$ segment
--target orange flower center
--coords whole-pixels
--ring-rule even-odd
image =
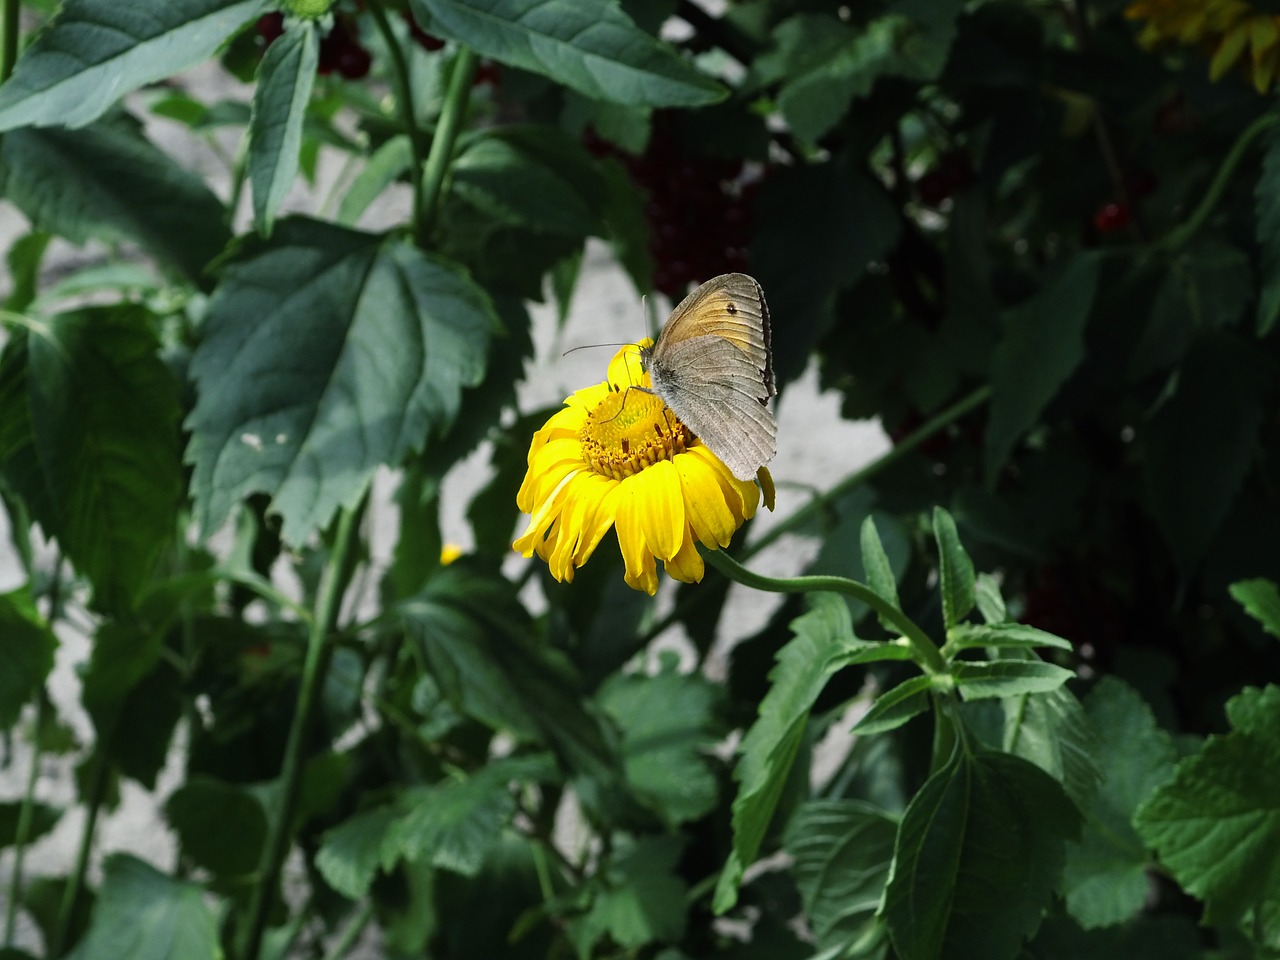
[[[631,476],[662,460],[671,460],[676,454],[684,452],[690,437],[686,428],[657,396],[636,389],[611,387],[611,392],[588,414],[580,433],[583,455],[595,473],[618,480]]]

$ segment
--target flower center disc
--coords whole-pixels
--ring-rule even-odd
[[[580,433],[584,456],[596,473],[619,480],[632,475],[662,460],[668,460],[685,451],[688,438],[687,429],[657,396],[638,390],[625,389],[611,392],[588,414]]]

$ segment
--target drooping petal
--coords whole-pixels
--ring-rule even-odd
[[[648,548],[657,558],[667,561],[679,550],[685,531],[685,509],[678,472],[670,461],[660,461],[623,482],[633,488],[642,530]]]
[[[703,559],[698,551],[692,536],[687,534],[680,548],[672,558],[666,561],[664,569],[669,576],[680,581],[690,583],[700,583],[705,573],[705,567]]]
[[[619,485],[615,527],[625,568],[625,581],[634,588],[643,590],[651,596],[656,592],[657,584],[655,558],[645,538],[641,514],[645,507],[639,500],[638,487],[624,483]]]
[[[738,524],[727,504],[714,470],[706,461],[699,457],[682,454],[675,458],[674,463],[680,477],[682,494],[685,502],[687,519],[699,541],[710,550],[727,546]]]

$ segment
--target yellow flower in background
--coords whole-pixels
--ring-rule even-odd
[[[576,568],[585,564],[610,528],[615,529],[625,566],[625,581],[632,587],[654,595],[657,588],[656,560],[661,560],[668,575],[684,582],[700,582],[705,566],[694,542],[714,550],[728,545],[734,532],[756,512],[761,494],[756,482],[737,480],[728,468],[685,427],[657,396],[627,387],[652,385],[639,362],[638,348],[652,341],[623,347],[609,364],[607,381],[576,391],[533,437],[528,457],[528,470],[517,497],[517,505],[532,516],[527,530],[512,546],[528,558],[537,552],[558,581],[572,581]],[[773,506],[773,485],[767,468],[758,473],[770,510]]]
[[[1255,87],[1260,93],[1268,91],[1274,80],[1280,60],[1280,16],[1260,11],[1244,0],[1135,0],[1124,10],[1127,18],[1146,21],[1139,37],[1140,44],[1149,49],[1167,42],[1175,42],[1187,46],[1201,46],[1211,51],[1210,76],[1215,82],[1236,64],[1245,65]]]

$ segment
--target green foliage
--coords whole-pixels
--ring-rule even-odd
[[[841,6],[773,0],[712,4],[651,0],[64,0],[0,0],[0,67],[0,206],[6,271],[0,282],[0,493],[14,558],[0,599],[1,958],[225,960],[347,955],[366,937],[390,957],[863,958],[873,960],[1266,957],[1280,949],[1280,782],[1276,778],[1280,653],[1277,366],[1280,361],[1280,148],[1275,103],[1230,71],[1208,80],[1232,55],[1265,81],[1266,38],[1181,0],[1177,36],[1136,5],[883,0]],[[849,418],[876,420],[892,445],[868,464],[847,463],[828,488],[803,471],[810,431],[780,438],[775,526],[708,553],[705,580],[650,599],[626,586],[611,522],[636,519],[652,542],[673,532],[633,483],[603,478],[561,437],[546,490],[587,533],[556,548],[592,554],[565,584],[510,555],[532,436],[562,409],[528,387],[526,361],[563,350],[552,327],[601,308],[584,294],[609,253],[638,289],[677,300],[695,280],[747,270],[766,290],[780,388],[812,376]],[[102,814],[144,791],[176,856],[162,866],[109,850]],[[743,638],[732,634],[743,589],[789,594]],[[807,545],[762,558],[785,578],[758,575],[754,555],[784,536]],[[606,499],[577,498],[565,475],[610,486]],[[1261,2],[1231,5],[1224,17],[1272,14]]]

